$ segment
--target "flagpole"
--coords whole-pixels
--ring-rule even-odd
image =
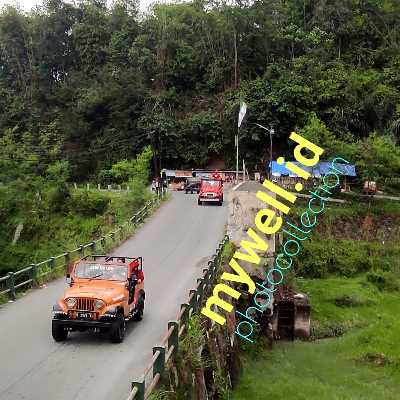
[[[247,104],[243,101],[241,101],[240,107],[239,111],[238,126],[236,137],[236,183],[240,182],[239,181],[239,140],[240,128],[245,117],[247,110]]]
[[[240,181],[238,181],[239,163],[239,135],[240,127],[238,127],[236,138],[236,184]]]

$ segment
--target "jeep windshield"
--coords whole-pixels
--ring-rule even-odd
[[[203,186],[206,186],[217,187],[221,186],[221,181],[217,180],[203,180],[202,182]]]
[[[80,263],[76,265],[74,273],[75,277],[79,279],[101,280],[118,281],[123,281],[127,280],[127,266],[121,265],[112,265],[93,263]]]

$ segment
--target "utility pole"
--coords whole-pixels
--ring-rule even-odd
[[[269,133],[270,141],[270,156],[269,173],[269,177],[270,181],[272,177],[272,137],[275,133],[274,129],[271,127],[272,128],[267,128],[264,126],[260,124],[255,124]]]

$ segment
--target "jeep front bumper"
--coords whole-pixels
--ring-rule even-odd
[[[210,202],[220,202],[221,200],[221,198],[219,197],[199,197],[199,201]]]
[[[53,319],[51,324],[55,325],[62,326],[66,328],[77,328],[75,329],[84,328],[90,329],[101,328],[110,328],[112,323],[111,321],[91,320],[66,319]]]

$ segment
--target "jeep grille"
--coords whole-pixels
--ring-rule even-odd
[[[77,310],[86,311],[94,311],[94,299],[82,298],[77,298],[77,302],[76,307]]]

